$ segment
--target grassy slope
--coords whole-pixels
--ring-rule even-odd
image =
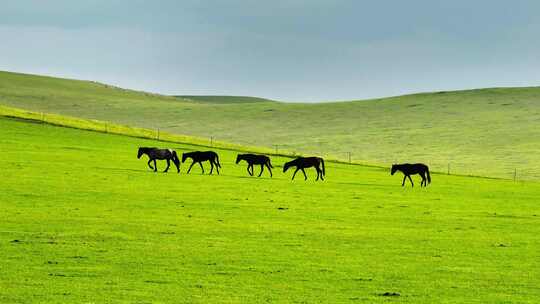
[[[129,125],[166,130],[175,133],[215,138],[247,145],[271,147],[278,144],[283,149],[311,154],[322,154],[346,159],[346,151],[352,151],[354,160],[368,163],[385,164],[393,162],[416,161],[429,163],[436,170],[445,171],[451,162],[451,171],[457,173],[511,178],[516,167],[519,178],[540,179],[540,133],[536,131],[540,122],[540,88],[488,89],[469,91],[412,95],[378,100],[315,104],[288,104],[273,102],[233,103],[192,101],[122,90],[94,83],[8,73],[0,73],[0,103],[40,111],[59,113],[79,117],[107,120]]]
[[[230,96],[208,95],[182,95],[180,96],[176,96],[182,99],[187,99],[191,101],[205,103],[223,104],[238,103],[245,103],[266,102],[274,102],[274,101],[267,99],[255,97],[245,96]]]
[[[535,303],[540,296],[540,271],[538,261],[540,246],[538,202],[540,185],[488,179],[433,175],[433,185],[426,189],[400,187],[401,176],[389,176],[387,169],[327,164],[327,182],[289,181],[290,174],[281,174],[279,166],[284,159],[272,159],[276,167],[274,179],[245,177],[245,167],[233,165],[234,153],[220,150],[223,171],[221,176],[200,175],[197,169],[191,175],[170,173],[152,173],[134,156],[138,145],[165,145],[158,142],[0,118],[2,167],[0,183],[0,261],[0,303],[104,302],[157,303],[184,302],[194,303],[269,302],[382,303],[390,300],[377,294],[398,291],[402,296],[391,301],[399,303]],[[171,145],[180,151],[190,150],[191,146]]]

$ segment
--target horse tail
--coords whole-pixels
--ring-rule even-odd
[[[426,167],[427,180],[429,184],[431,183],[431,179],[429,169],[430,168]]]
[[[321,158],[320,159],[322,166],[322,171],[324,177],[325,175],[325,167],[324,160],[325,159]]]
[[[220,169],[221,167],[219,160],[219,157],[217,153],[215,155],[216,164]]]

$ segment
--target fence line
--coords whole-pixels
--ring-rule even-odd
[[[449,175],[494,178],[506,179],[515,181],[540,180],[540,169],[538,175],[531,174],[528,176],[525,174],[521,174],[522,178],[519,178],[517,167],[510,174],[506,173],[502,170],[496,174],[479,172],[469,168],[470,165],[465,163],[448,162],[443,166],[439,163],[435,162],[434,164],[427,163],[430,167],[431,171],[436,173]],[[383,163],[391,164],[392,163],[398,163],[398,161],[373,163],[365,162],[355,162],[352,158],[353,152],[349,151],[343,152],[334,152],[326,153],[320,150],[300,149],[296,149],[294,145],[286,144],[269,144],[265,146],[270,148],[274,151],[273,155],[293,157],[302,155],[307,156],[311,154],[326,158],[329,158],[330,161],[335,161],[343,163],[363,165],[379,167],[383,168],[386,167]],[[240,141],[239,144],[258,145],[252,142]],[[216,138],[211,135],[210,142],[212,142]],[[291,148],[288,150],[284,150],[285,147]],[[259,145],[259,147],[265,147],[260,145]]]
[[[113,124],[107,121],[103,122],[92,120],[73,118],[41,112],[33,112],[20,110],[2,106],[0,109],[0,115],[5,116],[17,117],[36,120],[49,124],[103,132],[108,133],[120,134],[135,137],[153,139],[160,141],[171,142],[204,146],[204,138],[200,137],[194,137],[171,134],[165,136],[158,127],[155,131],[154,136],[151,135],[152,131],[147,129],[124,126]],[[271,144],[264,146],[258,146],[251,142],[243,146],[241,142],[236,144],[220,142],[216,146],[215,136],[210,136],[205,143],[209,142],[211,147],[242,151],[248,151],[272,154],[271,151],[277,156],[293,157],[297,155],[297,151],[304,155],[316,152],[315,154],[330,159],[328,160],[352,164],[375,165],[373,166],[384,167],[386,163],[390,164],[394,162],[382,162],[372,164],[352,161],[352,151],[326,153],[320,150],[315,151],[307,149],[299,150],[294,145],[280,144]],[[483,173],[478,170],[471,169],[469,164],[463,163],[461,164],[454,161],[443,164],[439,162],[428,163],[433,171],[441,173],[445,171],[447,175],[464,175],[507,179],[515,181],[540,180],[540,170],[525,168],[518,173],[518,167],[514,167],[510,173],[509,171],[504,172],[504,168],[499,172],[495,171],[487,173]]]

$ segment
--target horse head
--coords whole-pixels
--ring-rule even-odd
[[[395,173],[398,169],[396,164],[393,164],[391,168],[391,175],[394,175]]]
[[[182,162],[183,164],[186,160],[188,156],[187,153],[183,153],[182,156]]]
[[[283,168],[283,172],[285,172],[290,168],[291,164],[291,162],[288,162],[284,164]]]
[[[236,164],[238,164],[243,158],[242,157],[243,155],[242,154],[238,154],[236,160]]]
[[[145,151],[145,148],[139,147],[137,157],[139,160],[144,153]]]

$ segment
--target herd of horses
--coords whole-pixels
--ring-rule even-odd
[[[137,157],[139,160],[143,155],[147,155],[149,159],[147,165],[155,172],[157,172],[157,164],[156,160],[166,160],[167,166],[163,172],[168,172],[171,162],[175,165],[178,173],[180,173],[180,164],[185,162],[189,159],[193,160],[187,172],[189,174],[193,166],[197,163],[199,164],[203,174],[205,173],[202,163],[208,161],[210,164],[210,174],[212,174],[215,167],[218,174],[221,167],[218,154],[213,151],[196,151],[183,153],[181,163],[176,151],[169,149],[162,149],[154,147],[139,147]],[[298,171],[302,171],[306,181],[308,178],[304,169],[314,167],[317,173],[317,180],[324,180],[325,172],[325,166],[323,158],[317,157],[298,157],[292,161],[286,162],[283,166],[283,173],[287,172],[290,167],[296,167],[292,177],[293,181]],[[428,165],[417,163],[419,164],[394,164],[391,168],[391,175],[394,175],[398,170],[404,174],[402,185],[404,187],[407,177],[413,187],[414,185],[410,175],[419,174],[422,179],[421,186],[426,187],[431,181]],[[250,154],[238,154],[236,160],[236,165],[243,161],[247,163],[247,171],[250,176],[254,176],[254,166],[259,164],[260,170],[258,177],[262,176],[265,166],[272,178],[272,166],[270,158],[266,155]]]

